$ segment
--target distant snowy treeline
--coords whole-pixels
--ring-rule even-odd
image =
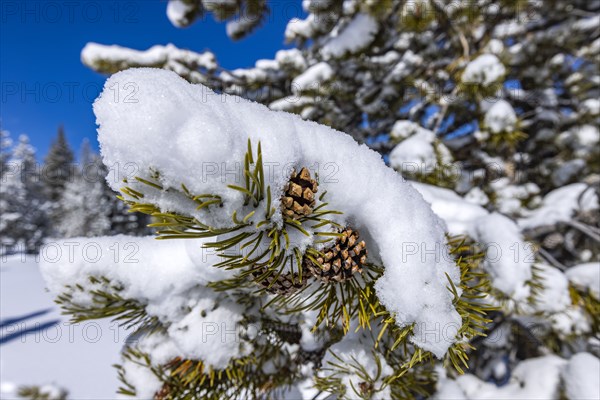
[[[1,130],[0,177],[0,254],[21,252],[36,253],[48,237],[60,238],[82,236],[89,237],[119,233],[138,234],[147,233],[146,222],[143,216],[132,213],[128,213],[124,204],[116,198],[116,194],[108,187],[106,179],[111,179],[109,172],[102,163],[99,155],[92,151],[87,141],[83,143],[78,161],[67,143],[63,129],[59,128],[58,134],[43,162],[39,163],[36,157],[36,151],[26,135],[20,135],[14,144],[7,130]]]

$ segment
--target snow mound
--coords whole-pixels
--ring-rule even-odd
[[[233,335],[242,319],[242,309],[232,301],[219,298],[215,292],[205,286],[210,280],[226,279],[231,276],[227,271],[211,267],[218,261],[216,255],[202,248],[202,241],[157,241],[152,237],[135,237],[119,235],[111,237],[85,238],[71,238],[49,244],[41,250],[42,259],[40,269],[50,291],[56,295],[63,293],[67,285],[73,287],[78,284],[83,290],[73,292],[73,301],[83,307],[93,304],[91,290],[110,290],[99,283],[91,282],[89,277],[106,278],[120,287],[118,294],[124,299],[137,299],[142,302],[148,314],[162,321],[169,321],[168,337],[163,338],[169,344],[160,348],[148,347],[148,353],[159,363],[164,363],[178,355],[202,360],[207,364],[216,368],[224,368],[231,359],[242,355],[243,342]],[[223,334],[225,330],[229,336],[224,341]],[[143,339],[148,342],[154,336],[148,336]]]
[[[330,65],[325,62],[320,62],[310,67],[292,81],[292,90],[296,92],[305,91],[309,89],[318,90],[320,85],[326,82],[332,78],[334,72]]]
[[[573,306],[561,312],[550,315],[550,319],[552,327],[561,337],[568,337],[573,335],[580,336],[590,332],[591,328],[589,319],[580,308],[574,307]]]
[[[518,223],[522,229],[531,229],[544,226],[552,225],[557,223],[570,221],[577,210],[585,211],[598,209],[598,197],[590,187],[584,183],[574,183],[554,190],[548,193],[544,198],[540,207],[530,211],[526,217],[519,220]]]
[[[445,248],[445,225],[433,212],[421,195],[383,162],[380,155],[343,133],[287,113],[272,111],[264,106],[233,96],[216,94],[202,85],[191,85],[174,73],[155,69],[131,69],[112,76],[105,84],[105,91],[94,104],[103,159],[106,165],[117,166],[119,176],[127,176],[134,161],[137,176],[148,177],[150,168],[160,171],[162,185],[166,188],[180,188],[183,182],[192,193],[209,193],[221,196],[224,204],[209,222],[219,226],[230,226],[232,213],[243,207],[243,196],[226,185],[239,183],[240,176],[233,171],[244,159],[248,138],[253,143],[261,142],[264,163],[273,166],[265,170],[265,177],[274,191],[275,206],[292,167],[311,166],[334,168],[335,174],[321,172],[320,191],[327,191],[328,208],[343,211],[338,222],[356,227],[366,239],[374,259],[381,259],[385,268],[384,274],[376,283],[376,290],[383,305],[395,315],[399,326],[416,323],[412,343],[441,357],[456,339],[439,340],[439,335],[429,334],[438,327],[461,326],[461,318],[452,305],[446,274],[458,285],[460,272]],[[182,206],[178,198],[165,190],[154,197],[149,196],[144,200],[157,204],[161,209],[189,213],[203,219],[210,218],[205,211]],[[110,94],[110,87],[117,82],[133,82],[137,89],[135,102],[120,101]],[[116,179],[108,183],[117,191],[125,184]]]
[[[570,282],[577,286],[588,289],[596,298],[600,299],[600,263],[595,262],[576,265],[568,269],[565,273]]]
[[[447,148],[442,143],[436,144],[436,137],[434,132],[426,129],[421,129],[394,147],[390,154],[390,165],[398,171],[409,171],[421,173],[432,173],[440,161],[443,165],[451,162],[451,155]]]
[[[486,249],[486,258],[483,266],[489,274],[494,287],[516,300],[523,300],[528,297],[530,292],[526,282],[532,278],[531,268],[534,260],[534,250],[524,242],[518,227],[512,220],[499,213],[493,213],[476,220],[475,239]]]
[[[189,25],[191,21],[189,17],[191,13],[193,13],[195,9],[195,4],[187,2],[183,0],[169,0],[166,11],[167,16],[169,20],[174,26],[181,27],[185,27]]]
[[[49,290],[54,293],[61,293],[65,286],[87,279],[89,275],[102,276],[115,281],[125,283],[123,297],[147,299],[150,304],[168,302],[175,292],[183,292],[198,284],[204,285],[212,280],[228,278],[225,270],[212,268],[210,262],[217,260],[216,256],[202,250],[202,241],[197,240],[183,241],[156,241],[154,237],[138,237],[122,235],[113,236],[90,238],[71,238],[51,243],[42,248],[40,268]]]
[[[323,55],[326,59],[333,58],[338,58],[348,53],[355,53],[367,47],[374,39],[379,27],[376,19],[367,14],[358,13],[338,35],[330,39],[323,47],[321,51]]]
[[[468,84],[480,84],[485,86],[489,86],[498,82],[506,73],[506,69],[497,56],[490,54],[482,54],[466,66],[462,76],[462,82]]]
[[[394,123],[390,132],[391,138],[399,140],[408,138],[408,137],[423,131],[427,129],[421,127],[420,125],[412,121],[408,120],[399,120]]]
[[[562,376],[565,383],[566,394],[569,399],[600,399],[600,360],[596,357],[589,353],[577,353],[570,359],[563,371]]]
[[[544,264],[538,264],[537,266],[544,286],[540,293],[536,297],[535,309],[551,313],[553,313],[564,311],[571,305],[571,299],[568,287],[568,281],[565,275],[558,269],[552,266]]]
[[[491,106],[489,110],[485,113],[484,122],[485,126],[493,133],[511,132],[516,129],[517,117],[513,107],[506,100],[499,100]]]
[[[510,381],[506,385],[499,387],[492,383],[484,382],[474,375],[470,374],[459,376],[455,381],[448,379],[442,379],[439,384],[437,399],[488,399],[492,400],[499,399],[546,399],[557,398],[562,370],[567,361],[554,355],[549,355],[542,357],[529,359],[519,363],[513,372]]]
[[[301,51],[297,49],[293,48],[294,49],[280,50],[276,52],[275,59],[282,68],[290,67],[296,70],[304,70],[306,67],[306,61]]]
[[[415,182],[411,182],[412,186],[419,191],[426,201],[430,203],[434,212],[446,222],[449,233],[456,235],[468,235],[475,238],[475,232],[476,222],[479,218],[489,215],[488,211],[477,204],[473,204],[460,196],[453,190],[443,188],[427,184]]]
[[[577,353],[568,360],[552,355],[528,359],[521,362],[516,366],[508,383],[499,387],[492,383],[484,382],[474,375],[468,374],[459,377],[455,380],[447,378],[442,370],[435,398],[452,400],[463,399],[547,399],[563,397],[562,390],[563,388],[567,399],[600,399],[600,386],[598,378],[600,374],[600,360],[589,353]]]

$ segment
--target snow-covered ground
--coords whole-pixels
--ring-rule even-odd
[[[120,349],[127,338],[127,332],[109,320],[91,321],[74,325],[68,324],[68,318],[60,314],[60,310],[46,290],[35,257],[18,255],[1,258],[0,266],[0,399],[15,399],[17,386],[54,384],[69,390],[69,399],[113,399],[119,384],[116,371],[111,366],[119,361]]]

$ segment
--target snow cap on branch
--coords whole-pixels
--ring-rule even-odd
[[[468,84],[475,84],[473,83],[481,84],[485,86],[489,86],[499,82],[506,73],[506,69],[504,66],[496,56],[492,54],[483,54],[478,57],[467,65],[462,76],[462,82]]]
[[[320,191],[327,191],[328,207],[344,212],[337,219],[339,224],[350,224],[361,231],[370,246],[374,259],[380,259],[385,267],[384,275],[376,282],[377,293],[383,305],[394,315],[399,326],[415,325],[411,342],[441,357],[456,338],[440,335],[448,326],[461,327],[461,319],[453,305],[447,275],[457,285],[459,281],[459,271],[445,247],[445,226],[418,192],[385,164],[379,155],[345,134],[287,113],[272,111],[264,106],[233,96],[216,94],[202,85],[192,85],[173,73],[154,69],[131,69],[114,75],[106,83],[104,92],[93,106],[99,126],[99,139],[105,164],[121,167],[120,175],[127,175],[124,166],[135,162],[137,176],[148,177],[151,171],[159,171],[162,188],[180,188],[183,183],[193,193],[208,193],[220,196],[223,206],[211,214],[181,205],[181,200],[167,190],[143,199],[159,206],[163,211],[184,212],[216,226],[230,226],[232,213],[243,211],[243,195],[227,186],[239,184],[235,168],[243,161],[248,140],[261,143],[264,164],[273,166],[265,169],[265,179],[274,191],[273,202],[277,208],[279,197],[293,167],[310,166],[320,171]],[[135,83],[137,89],[135,102],[120,101],[108,92],[113,84]],[[110,184],[117,191],[125,184],[117,179]]]
[[[492,280],[493,285],[505,294],[517,300],[523,300],[529,296],[530,290],[526,283],[532,276],[531,268],[534,260],[533,250],[525,243],[517,225],[509,218],[496,212],[477,219],[475,237],[486,248],[486,259],[484,265]]]
[[[222,340],[223,328],[237,335],[243,314],[238,304],[227,299],[219,299],[217,294],[205,285],[212,280],[224,279],[231,276],[230,271],[214,268],[213,264],[219,261],[213,253],[202,250],[202,241],[157,241],[152,237],[137,237],[118,235],[110,237],[84,238],[73,238],[51,243],[41,251],[42,259],[40,268],[49,290],[56,295],[63,293],[66,287],[81,287],[71,293],[73,304],[83,308],[94,306],[97,291],[111,293],[115,290],[119,298],[137,300],[143,305],[149,316],[171,324],[162,339],[166,343],[161,346],[155,345],[154,336],[144,336],[142,342],[155,363],[163,364],[178,356],[202,359],[207,365],[223,369],[231,359],[241,356],[251,348],[240,339]]]

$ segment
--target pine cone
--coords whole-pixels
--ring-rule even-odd
[[[320,265],[316,265],[307,257],[304,258],[304,267],[310,271],[315,277],[327,283],[331,281],[340,282],[350,279],[357,272],[362,272],[362,266],[366,263],[367,251],[364,241],[359,241],[359,233],[348,227],[341,232],[342,236],[337,239],[334,245],[322,251],[323,257],[317,257],[316,260]]]
[[[282,295],[290,295],[305,287],[307,283],[308,273],[303,273],[302,280],[300,280],[298,274],[293,274],[293,281],[291,273],[283,274],[285,273],[279,274],[279,271],[275,271],[267,277],[257,282],[260,286],[264,287],[268,293]],[[267,267],[253,270],[251,275],[255,278],[262,276],[267,271]]]
[[[315,203],[315,195],[318,190],[318,185],[316,181],[311,178],[311,174],[307,168],[303,167],[298,174],[294,169],[281,199],[281,206],[284,217],[294,219],[298,219],[311,214]]]

